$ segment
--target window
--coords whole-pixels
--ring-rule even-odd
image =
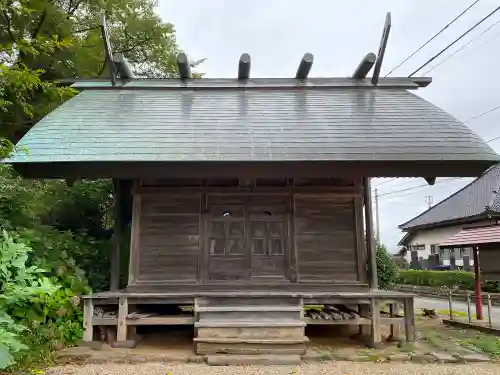
[[[466,256],[467,256],[471,257],[470,256],[469,248],[461,248],[460,251],[460,258],[462,258]]]
[[[411,245],[412,250],[425,250],[425,244],[418,244],[416,245]]]
[[[438,250],[438,244],[431,244],[430,247],[430,253],[432,254],[436,254]]]

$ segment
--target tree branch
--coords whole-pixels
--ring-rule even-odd
[[[80,33],[96,29],[97,29],[101,26],[92,26],[94,27],[90,27],[76,30],[71,33],[75,34]]]
[[[141,41],[136,43],[130,47],[117,51],[118,53],[122,53],[129,52],[142,45],[147,43],[148,42],[153,39],[153,36],[149,36],[149,37]]]
[[[14,43],[16,43],[16,39],[13,34],[11,26],[11,20],[8,16],[7,12],[4,10],[2,13],[5,20],[7,24],[7,31],[9,35],[13,42]]]
[[[47,14],[47,12],[46,8],[45,8],[39,20],[38,24],[32,34],[32,38],[35,39],[38,35],[46,18]]]

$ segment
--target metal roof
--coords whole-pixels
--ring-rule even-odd
[[[481,227],[466,229],[464,229],[449,238],[439,246],[443,248],[446,247],[454,247],[475,245],[495,243],[500,243],[500,225],[493,225],[491,226]]]
[[[487,213],[500,213],[500,163],[491,168],[478,178],[460,190],[416,217],[405,223],[398,227],[403,230],[409,230],[415,228],[474,217]]]
[[[63,104],[36,124],[22,139],[18,145],[29,149],[28,155],[22,151],[17,152],[7,161],[12,163],[93,162],[140,162],[325,161],[428,161],[475,162],[492,165],[500,158],[489,146],[467,127],[450,115],[420,97],[381,79],[378,86],[362,87],[352,79],[343,79],[351,84],[332,84],[330,79],[315,79],[304,88],[297,84],[284,84],[282,79],[266,79],[249,89],[244,86],[210,86],[211,78],[180,83],[176,80],[147,85],[136,83],[127,89],[123,87],[106,88],[93,86]]]

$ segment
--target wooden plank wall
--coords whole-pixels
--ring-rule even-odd
[[[180,281],[187,283],[196,281],[198,277],[198,259],[201,252],[200,220],[201,212],[201,194],[184,195],[166,194],[154,194],[150,195],[142,195],[140,199],[139,238],[137,242],[138,249],[137,260],[137,281],[142,282],[149,281],[153,282]]]
[[[286,207],[286,203],[276,202],[267,198],[255,196],[250,201],[242,194],[240,198],[234,194],[208,195],[202,192],[184,194],[159,192],[151,194],[139,194],[134,196],[134,214],[130,284],[178,283],[183,285],[226,281],[245,283],[258,281],[250,275],[259,276],[251,259],[260,260],[249,251],[251,247],[252,219],[243,215],[245,247],[241,254],[217,255],[216,251],[210,252],[210,244],[218,238],[214,233],[217,224],[211,222],[218,208],[229,208],[236,213],[238,208],[249,204],[260,212],[268,204],[270,208]],[[360,223],[360,199],[327,193],[311,194],[296,193],[280,196],[290,203],[289,221],[285,223],[285,257],[280,267],[287,267],[288,271],[279,273],[284,274],[291,283],[317,284],[347,284],[366,283],[363,227]],[[231,222],[240,220],[237,214],[232,218],[219,220]],[[272,276],[278,276],[277,268],[274,264]]]
[[[358,263],[356,251],[357,245],[355,229],[356,225],[354,198],[344,198],[332,195],[305,195],[295,194],[295,243],[298,261],[298,282],[354,282],[358,281]]]

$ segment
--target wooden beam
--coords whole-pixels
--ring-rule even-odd
[[[381,324],[380,307],[380,301],[376,298],[372,298],[370,306],[371,314],[371,335],[370,346],[375,349],[381,348],[382,340]]]
[[[383,60],[390,32],[391,26],[391,12],[387,12],[385,22],[379,47],[377,57],[371,82],[373,85],[377,85],[379,78],[381,70]]]
[[[179,72],[180,78],[183,80],[187,79],[191,79],[192,77],[191,69],[188,57],[187,56],[184,52],[182,52],[177,55],[177,64]]]
[[[86,342],[92,342],[93,340],[93,326],[92,322],[93,316],[93,302],[91,298],[87,298],[89,299],[84,299],[83,320],[83,341]]]
[[[418,85],[418,87],[426,87],[432,82],[432,78],[430,77],[411,77],[409,78],[413,81],[412,82]]]
[[[433,185],[434,185],[436,181],[436,177],[424,177],[424,178],[428,184],[432,186]]]
[[[395,341],[399,339],[400,333],[400,321],[390,322],[390,339],[391,341]],[[391,319],[392,318],[397,318],[399,314],[399,303],[391,303],[389,306]]]
[[[296,79],[305,79],[307,78],[312,66],[314,59],[314,57],[312,53],[305,53],[301,60],[295,76]]]
[[[113,244],[111,259],[110,291],[115,291],[119,290],[121,249],[122,226],[122,196],[121,181],[117,179],[113,179],[114,194],[115,198],[114,211],[113,236],[112,240]]]
[[[247,53],[243,53],[240,57],[239,61],[238,70],[238,79],[241,80],[245,80],[249,79],[250,74],[251,62],[251,58],[249,54]]]
[[[132,70],[132,68],[128,61],[122,53],[114,53],[113,58],[118,73],[120,78],[123,79],[131,79],[135,78],[135,76]]]
[[[404,299],[404,306],[405,326],[405,330],[406,340],[409,342],[414,342],[416,338],[415,316],[414,303],[414,296]]]
[[[484,320],[483,313],[483,303],[482,298],[481,279],[480,262],[479,253],[479,249],[477,246],[473,248],[474,271],[475,275],[475,300],[476,314],[477,320]]]
[[[365,78],[375,63],[376,59],[376,55],[374,53],[370,52],[370,53],[366,54],[362,60],[357,67],[353,75],[353,78],[357,79],[361,79]]]
[[[365,231],[368,257],[369,284],[371,289],[378,289],[377,269],[376,256],[376,249],[374,233],[373,228],[373,214],[371,192],[371,187],[370,178],[364,178],[364,194],[365,216]]]
[[[119,300],[118,312],[117,331],[117,341],[126,341],[127,339],[127,322],[126,318],[128,314],[128,304],[127,297],[120,297]]]
[[[100,24],[101,34],[103,41],[104,45],[106,62],[108,65],[112,86],[116,86],[116,68],[114,63],[113,56],[112,46],[110,42],[108,33],[107,28],[106,20],[104,12],[100,16]]]

